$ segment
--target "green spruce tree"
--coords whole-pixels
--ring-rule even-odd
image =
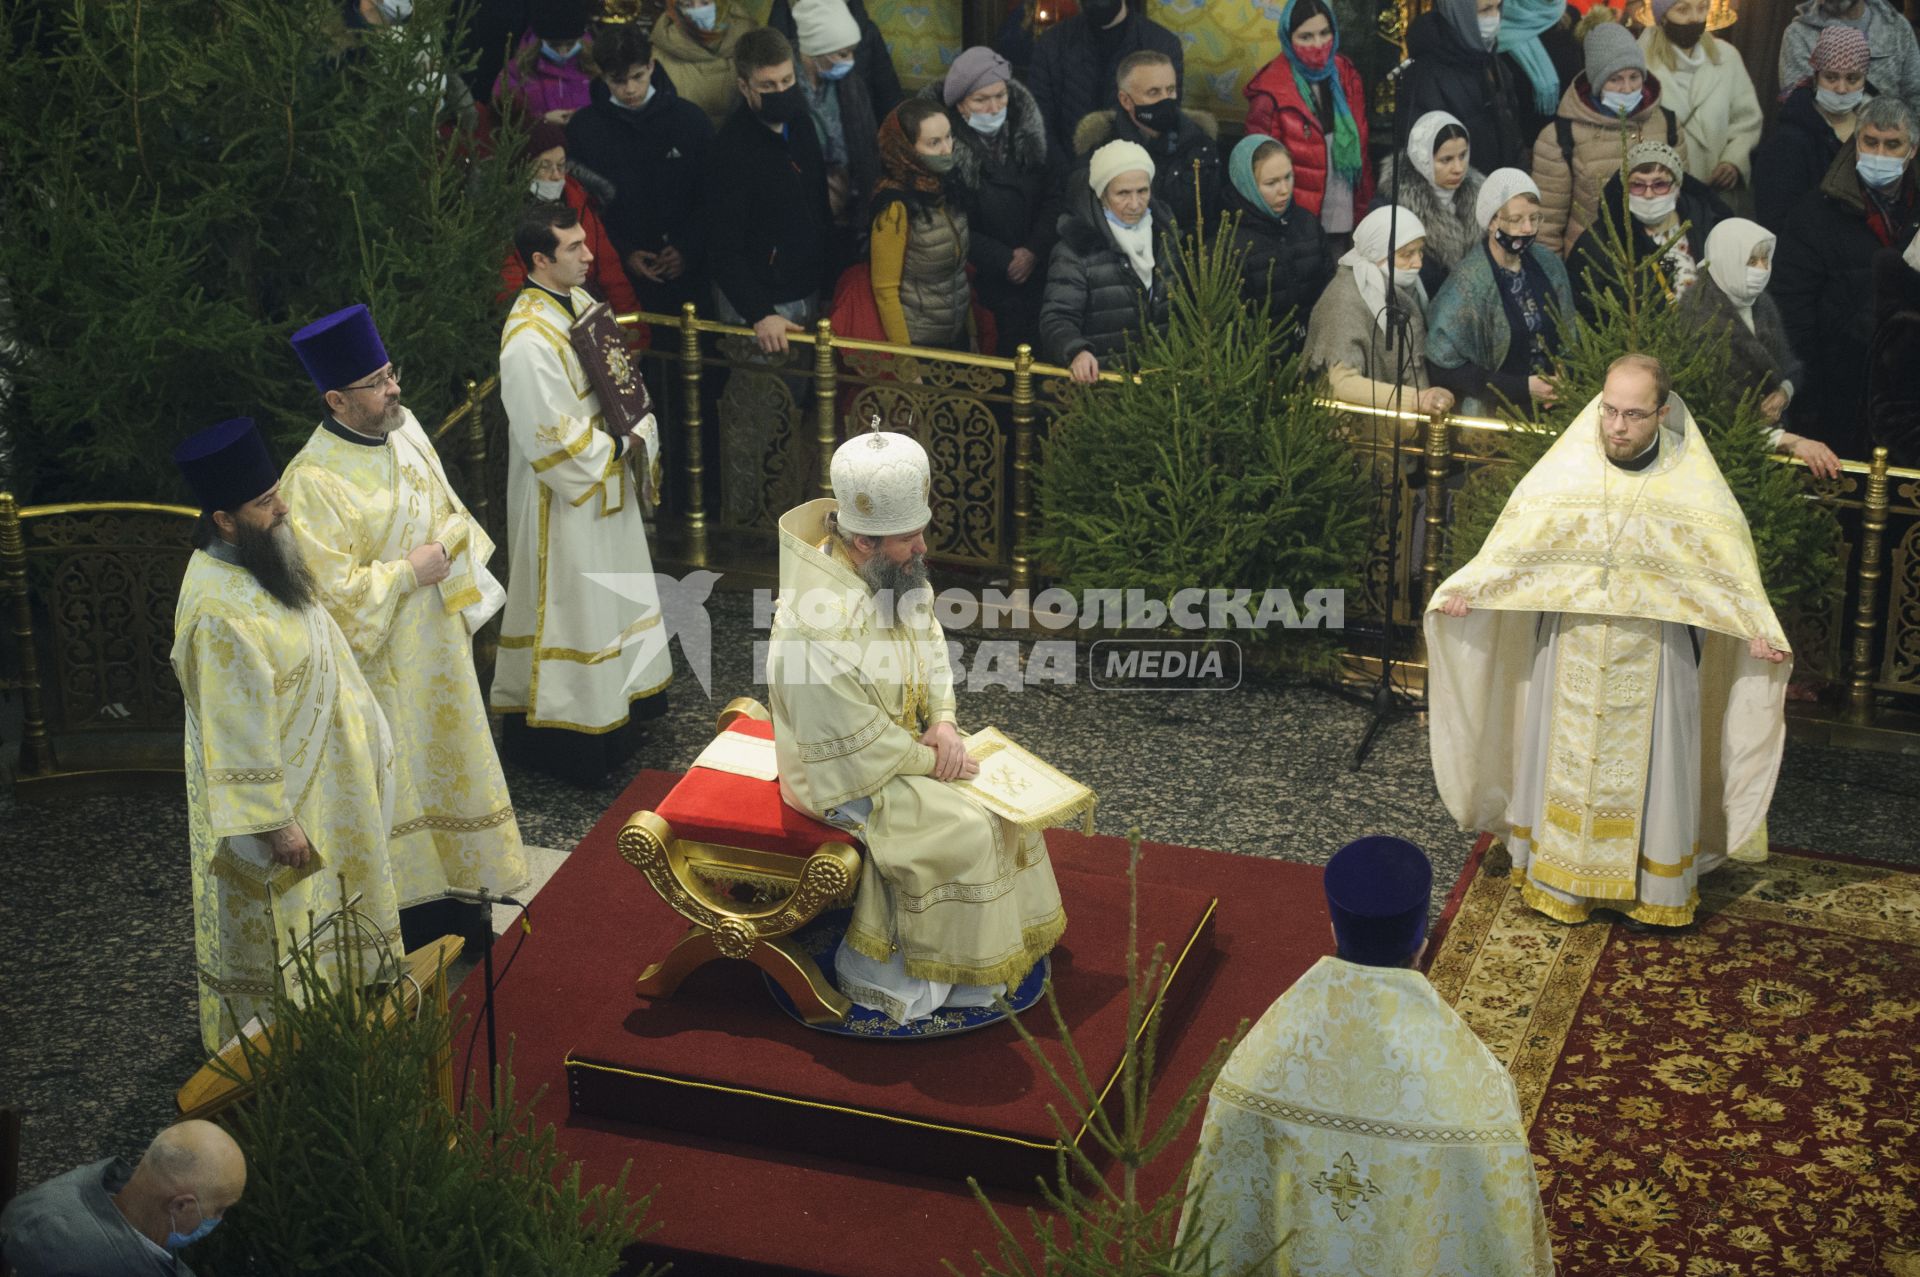
[[[12,464],[0,483],[30,497],[177,498],[183,491],[164,459],[174,442],[226,416],[256,416],[286,459],[323,411],[285,339],[301,324],[356,301],[368,303],[406,380],[406,402],[429,427],[461,397],[464,378],[487,378],[497,366],[499,270],[528,180],[513,129],[495,135],[491,154],[479,147],[459,100],[459,0],[421,0],[405,26],[349,31],[339,0],[60,0],[0,0],[9,71],[0,81],[0,144],[8,176],[0,188],[0,272],[13,314],[5,373],[15,385],[0,414]]]
[[[1314,402],[1320,390],[1262,304],[1251,308],[1241,299],[1241,254],[1232,249],[1231,223],[1211,241],[1184,236],[1171,263],[1170,317],[1164,332],[1149,325],[1132,346],[1132,363],[1146,372],[1123,381],[1071,389],[1052,425],[1037,476],[1039,527],[1033,542],[1044,569],[1070,590],[1137,589],[1162,602],[1187,588],[1247,588],[1257,602],[1264,590],[1285,588],[1298,603],[1308,589],[1357,589],[1369,529],[1370,493],[1350,448],[1338,438],[1336,415]],[[1306,634],[1270,626],[1257,637]],[[1326,635],[1315,631],[1311,643],[1324,646]]]
[[[1704,339],[1696,319],[1671,303],[1662,255],[1686,227],[1676,228],[1655,255],[1635,261],[1630,213],[1623,205],[1614,216],[1600,217],[1588,231],[1604,247],[1603,268],[1573,282],[1574,291],[1591,297],[1594,316],[1574,340],[1562,342],[1553,377],[1559,390],[1557,406],[1543,415],[1503,412],[1509,429],[1493,443],[1489,464],[1473,469],[1458,499],[1446,555],[1449,571],[1467,563],[1477,553],[1520,478],[1543,456],[1570,419],[1601,391],[1609,363],[1634,351],[1659,358],[1669,372],[1675,392],[1685,401],[1751,527],[1762,578],[1774,607],[1782,612],[1815,611],[1830,604],[1838,587],[1839,528],[1830,508],[1810,500],[1805,476],[1771,456],[1758,391],[1735,380],[1728,343]],[[1563,333],[1574,321],[1562,316]]]

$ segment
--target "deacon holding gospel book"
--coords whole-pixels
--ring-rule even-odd
[[[671,665],[641,505],[657,496],[660,474],[660,435],[643,384],[616,328],[582,287],[593,258],[574,210],[558,203],[536,205],[515,230],[515,244],[529,274],[503,325],[500,390],[509,421],[508,503],[509,587],[490,704],[505,715],[505,747],[519,762],[582,784],[597,783],[632,754],[639,722],[664,712]]]
[[[905,435],[875,431],[843,443],[831,461],[832,496],[791,509],[779,523],[779,597],[768,653],[769,698],[782,796],[793,806],[858,834],[867,846],[850,924],[835,959],[839,988],[854,1002],[905,1024],[947,1006],[987,1006],[1004,987],[1015,986],[1062,936],[1067,920],[1040,830],[991,812],[949,783],[981,775],[956,728],[956,704],[944,633],[932,612],[923,533],[931,518],[929,461],[923,447]]]

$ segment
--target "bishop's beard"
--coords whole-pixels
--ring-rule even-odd
[[[876,553],[858,568],[862,579],[873,592],[889,624],[895,615],[908,615],[931,603],[930,581],[924,556],[915,554],[904,564],[896,564],[882,554]]]
[[[314,602],[315,590],[311,571],[300,557],[292,539],[290,527],[283,522],[269,529],[260,529],[245,523],[236,526],[235,547],[240,563],[273,598],[290,609],[300,610]]]

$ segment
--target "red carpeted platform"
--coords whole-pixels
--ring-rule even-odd
[[[511,1035],[521,1095],[545,1088],[536,1112],[555,1125],[565,1155],[584,1162],[588,1182],[610,1180],[631,1160],[630,1188],[655,1194],[651,1218],[662,1226],[636,1255],[677,1261],[682,1272],[716,1275],[817,1273],[869,1277],[941,1272],[940,1261],[994,1248],[992,1226],[948,1165],[929,1165],[923,1174],[857,1165],[830,1143],[800,1152],[569,1114],[563,1063],[568,1054],[647,1007],[632,991],[641,967],[664,951],[685,925],[615,850],[615,835],[632,812],[658,804],[677,777],[644,771],[610,808],[537,898],[532,933],[496,997],[501,1033]],[[1141,867],[1143,917],[1198,895],[1220,900],[1212,919],[1212,958],[1191,968],[1191,993],[1165,1023],[1161,1057],[1162,1105],[1242,1018],[1253,1019],[1330,945],[1318,870],[1313,867],[1148,843]],[[765,1000],[760,1023],[742,1000],[739,1024],[763,1023],[765,1035],[796,1033],[794,1049],[824,1060],[831,1048],[865,1048],[857,1057],[868,1082],[911,1090],[923,1052],[950,1048],[980,1052],[977,1090],[938,1098],[1003,1103],[1050,1100],[1048,1085],[1009,1029],[991,1029],[943,1043],[848,1043],[799,1029]],[[1075,901],[1075,890],[1093,891],[1125,864],[1125,842],[1054,830],[1047,837],[1071,915],[1107,904]],[[705,998],[734,988],[762,1000],[752,968],[730,964],[700,971],[682,989]],[[1145,1182],[1149,1192],[1164,1188],[1184,1148],[1178,1148]],[[1034,1195],[994,1189],[1020,1222]],[[1082,962],[1077,922],[1071,922],[1065,957]],[[478,1009],[478,974],[461,989],[466,1009]],[[1049,1026],[1043,1008],[1026,1021],[1037,1031]],[[1118,986],[1118,963],[1101,978]]]

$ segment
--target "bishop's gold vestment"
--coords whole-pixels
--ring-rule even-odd
[[[1753,659],[1747,645],[1756,636],[1785,651],[1788,643],[1764,593],[1747,522],[1685,406],[1675,395],[1652,463],[1640,472],[1609,462],[1601,445],[1596,397],[1520,482],[1479,554],[1438,588],[1426,613],[1432,753],[1439,792],[1462,829],[1495,831],[1506,838],[1530,905],[1564,921],[1579,922],[1599,903],[1651,924],[1681,925],[1694,918],[1698,877],[1728,859],[1765,859],[1765,821],[1784,744],[1784,693],[1791,666]],[[1473,609],[1465,618],[1446,617],[1438,608],[1457,596]]]
[[[825,528],[834,501],[824,497],[790,511],[780,521],[780,597],[769,647],[768,684],[781,789],[787,802],[822,819],[847,804],[871,797],[872,808],[859,832],[867,848],[846,945],[879,963],[900,952],[908,977],[955,985],[1015,984],[1059,940],[1067,922],[1042,836],[985,811],[948,784],[933,779],[934,751],[918,739],[935,722],[955,722],[955,704],[944,633],[928,611],[915,619],[881,617],[873,594]]]
[[[401,907],[442,896],[448,886],[512,893],[527,881],[525,855],[474,668],[467,611],[483,599],[476,580],[495,547],[453,492],[430,441],[409,411],[402,427],[383,440],[348,439],[321,425],[288,465],[280,483],[295,538],[323,600],[345,635],[392,729],[395,752],[392,857],[412,886]],[[420,588],[404,555],[428,541],[440,541],[454,559],[454,572],[438,586]]]
[[[382,933],[364,940],[359,969],[374,972],[383,953],[398,957],[399,903],[417,885],[396,874],[387,852],[393,754],[384,717],[335,621],[317,602],[296,612],[268,595],[247,569],[202,550],[192,556],[178,597],[171,662],[181,686],[186,719],[185,762],[194,894],[195,941],[202,1042],[212,1052],[251,1018],[268,1011],[277,982],[276,961],[289,945],[289,931],[305,942],[310,918],[339,906],[340,878]],[[298,820],[314,852],[299,870],[272,863],[262,835]],[[322,935],[316,948],[324,971],[338,958],[341,935]]]
[[[1415,969],[1368,967],[1330,956],[1322,958],[1273,1004],[1234,1050],[1212,1088],[1191,1175],[1183,1233],[1211,1237],[1215,1272],[1238,1274],[1251,1265],[1273,1277],[1548,1277],[1554,1270],[1548,1231],[1512,1077]]]

